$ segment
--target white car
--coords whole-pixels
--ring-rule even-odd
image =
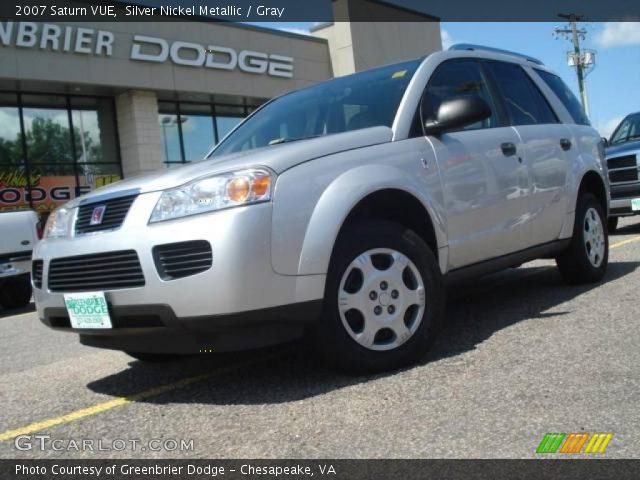
[[[26,306],[30,301],[32,294],[30,279],[32,251],[38,239],[38,228],[39,222],[38,215],[32,210],[10,211],[0,212],[0,272],[0,305],[6,308],[16,308]]]

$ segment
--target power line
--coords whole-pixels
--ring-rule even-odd
[[[567,57],[569,66],[575,67],[580,95],[581,101],[587,115],[589,115],[589,107],[586,83],[586,77],[595,67],[595,51],[588,49],[581,49],[580,40],[585,40],[587,34],[587,30],[582,28],[578,28],[577,22],[583,20],[583,16],[574,14],[560,14],[559,17],[569,21],[565,27],[554,27],[554,37],[559,38],[570,39],[573,45],[573,51],[567,52]]]

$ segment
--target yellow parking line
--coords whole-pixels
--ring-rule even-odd
[[[640,241],[640,236],[632,238],[614,244],[610,246],[610,249],[614,249],[628,244],[633,243]]]
[[[56,426],[78,420],[104,412],[123,405],[157,396],[167,392],[176,390],[224,373],[228,373],[235,370],[258,363],[267,361],[282,354],[280,353],[240,363],[208,373],[185,378],[174,382],[150,388],[141,392],[126,396],[117,398],[88,407],[77,410],[67,414],[27,425],[23,427],[10,430],[0,433],[0,442],[12,439],[20,435],[26,435],[34,433]]]
[[[91,416],[134,402],[143,400],[160,395],[164,393],[180,389],[214,376],[225,373],[256,363],[266,361],[278,355],[270,356],[234,365],[208,373],[185,378],[171,383],[154,387],[135,394],[117,398],[88,407],[57,417],[34,423],[15,429],[10,430],[0,433],[0,442],[15,438],[16,436],[32,434],[49,428],[85,418]],[[640,241],[640,236],[612,244],[609,249],[615,249],[633,243]]]

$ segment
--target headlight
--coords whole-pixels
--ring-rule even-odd
[[[50,214],[47,220],[44,232],[44,238],[58,238],[67,237],[69,230],[69,226],[72,216],[72,210],[63,207],[55,210]]]
[[[240,171],[203,178],[177,188],[163,192],[152,213],[149,222],[151,223],[233,207],[263,202],[270,200],[273,180],[272,173],[265,169],[248,169]]]

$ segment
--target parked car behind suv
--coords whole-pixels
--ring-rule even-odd
[[[382,370],[414,362],[430,347],[443,320],[446,285],[541,257],[555,258],[564,278],[571,283],[596,282],[604,276],[608,261],[607,213],[608,192],[599,135],[589,124],[574,96],[556,75],[534,59],[472,46],[462,46],[423,58],[378,68],[295,91],[268,102],[232,131],[202,162],[109,186],[67,204],[50,216],[44,240],[36,247],[33,264],[45,272],[34,293],[40,320],[57,330],[76,332],[85,345],[123,350],[140,359],[155,360],[171,355],[254,347],[311,335],[319,352],[330,362],[351,370]]]
[[[32,210],[0,211],[0,305],[5,308],[17,308],[26,306],[30,302],[32,295],[32,291],[30,278],[32,250],[38,239],[38,231],[39,219],[37,214]]]
[[[621,121],[614,131],[609,141],[606,151],[606,157],[608,165],[608,174],[611,186],[611,201],[609,223],[609,231],[615,231],[620,217],[640,214],[640,180],[639,176],[640,166],[638,159],[640,155],[640,112],[630,114]]]

